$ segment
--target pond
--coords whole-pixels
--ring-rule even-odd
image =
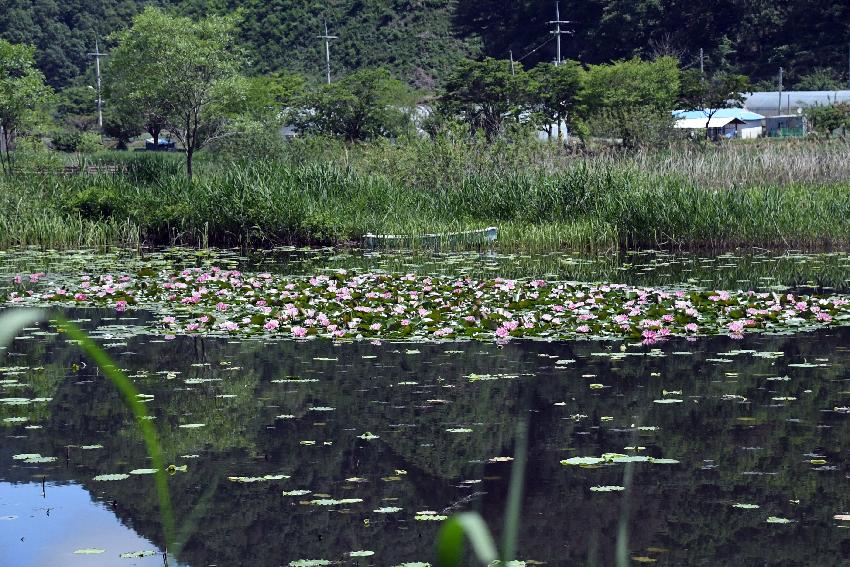
[[[631,562],[665,565],[838,565],[850,554],[850,327],[837,325],[796,333],[676,337],[647,344],[639,340],[529,340],[399,341],[265,340],[261,337],[166,334],[154,309],[71,308],[63,312],[89,332],[134,382],[160,434],[178,533],[183,545],[172,565],[392,565],[433,563],[433,546],[442,518],[467,509],[480,512],[499,539],[518,436],[528,442],[517,556],[527,564],[612,565],[621,526]],[[0,355],[0,545],[4,565],[163,565],[164,543],[151,463],[135,420],[102,372],[48,324],[29,327]],[[28,252],[0,256],[6,282],[15,274],[45,272],[45,280],[109,271],[215,265],[276,274],[314,274],[330,269],[533,277],[660,286],[803,293],[845,292],[850,263],[846,255],[773,255],[759,252],[708,258],[650,253],[612,259],[489,257],[462,255],[428,257],[286,250],[250,259],[219,251],[210,256],[171,252],[144,257]]]

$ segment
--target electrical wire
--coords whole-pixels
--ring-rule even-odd
[[[520,62],[534,53],[555,39],[554,36],[548,39],[534,48],[523,56],[516,60],[516,62]]]

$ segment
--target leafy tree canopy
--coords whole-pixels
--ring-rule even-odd
[[[44,82],[44,77],[34,64],[34,56],[35,50],[33,46],[13,44],[0,38],[0,135],[0,149],[4,150],[3,170],[11,173],[12,165],[10,148],[18,131],[32,125],[38,117],[38,111],[51,99],[52,91]]]
[[[14,43],[35,44],[37,64],[54,88],[83,83],[83,78],[92,76],[92,58],[88,56],[96,40],[124,28],[147,6],[157,6],[197,19],[212,15],[242,14],[235,33],[250,55],[254,75],[284,70],[299,73],[317,83],[323,78],[324,46],[317,37],[326,22],[337,39],[331,43],[332,71],[335,80],[362,67],[383,67],[417,88],[434,92],[459,58],[507,58],[509,49],[529,67],[552,60],[555,52],[548,22],[554,16],[552,3],[535,0],[455,0],[340,0],[333,2],[314,0],[109,0],[5,0],[0,6],[0,36]],[[563,57],[591,65],[640,57],[647,60],[667,55],[678,58],[684,67],[697,67],[701,48],[707,73],[724,72],[747,75],[753,82],[768,81],[774,85],[778,66],[784,67],[790,84],[812,85],[805,78],[818,68],[825,68],[833,79],[846,86],[846,47],[850,39],[850,3],[843,0],[781,0],[774,2],[719,0],[686,3],[679,0],[561,0],[561,15],[572,22],[573,35],[563,39]]]
[[[302,98],[295,122],[301,130],[341,137],[348,141],[357,141],[383,136],[393,137],[402,134],[409,125],[415,102],[415,95],[406,85],[393,77],[386,69],[362,69],[336,82],[315,88]]]
[[[680,73],[678,61],[674,57],[665,56],[652,61],[644,61],[637,58],[615,62],[609,65],[592,65],[588,69],[584,92],[584,102],[590,112],[603,108],[646,107],[658,110],[672,110],[679,95]]]
[[[505,121],[509,114],[518,115],[523,107],[528,81],[526,74],[521,68],[512,71],[510,61],[487,58],[482,61],[464,60],[460,61],[448,76],[440,102],[441,112],[458,116],[469,125],[472,132],[482,131],[488,141],[492,141],[502,132]]]
[[[110,69],[113,73],[108,92],[117,107],[125,109],[128,115],[136,114],[154,138],[164,128],[179,139],[186,152],[187,175],[191,178],[193,153],[207,142],[222,134],[226,125],[224,118],[235,109],[244,105],[246,84],[240,73],[243,60],[235,40],[235,17],[212,16],[196,21],[186,17],[176,17],[154,8],[148,8],[134,19],[132,27],[114,36],[118,43],[111,58]]]

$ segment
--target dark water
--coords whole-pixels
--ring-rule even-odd
[[[512,462],[491,459],[513,455],[518,422],[528,424],[528,454],[518,558],[555,565],[613,565],[619,522],[626,521],[629,557],[662,565],[846,565],[850,557],[850,523],[833,517],[850,513],[850,414],[840,408],[850,407],[850,328],[791,336],[751,336],[739,341],[721,337],[620,349],[620,343],[435,344],[431,345],[231,342],[194,337],[167,341],[137,335],[108,349],[144,394],[161,436],[166,462],[188,468],[169,477],[176,519],[184,531],[180,565],[278,566],[302,559],[323,559],[348,565],[397,565],[406,562],[431,562],[439,522],[414,519],[421,512],[479,511],[499,537]],[[93,481],[93,477],[151,467],[137,427],[111,384],[58,336],[31,331],[1,355],[0,398],[51,398],[22,405],[0,404],[0,565],[162,565],[162,555],[120,560],[119,553],[162,549],[162,531],[152,475],[133,475],[122,481]],[[561,459],[619,453],[677,460],[672,465],[641,462],[588,468],[561,465]],[[289,478],[240,484],[227,477],[286,474]],[[593,492],[593,486],[624,486],[627,465],[634,475],[627,491]],[[36,454],[58,458],[55,462],[28,465],[13,455]],[[328,506],[307,503],[316,499],[363,500]],[[86,547],[105,550],[92,556],[72,553]],[[284,496],[283,491],[310,490],[311,494]],[[373,551],[371,557],[350,557],[355,551]],[[104,324],[94,314],[89,329]]]

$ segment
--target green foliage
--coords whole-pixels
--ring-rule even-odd
[[[62,158],[55,152],[48,149],[44,141],[40,135],[27,135],[16,138],[15,159],[22,169],[26,170],[45,171],[54,170],[62,167]]]
[[[279,122],[283,110],[295,104],[300,96],[304,95],[306,87],[306,80],[300,75],[292,73],[276,72],[271,74],[246,78],[243,106],[237,110],[257,120]]]
[[[741,75],[737,75],[720,72],[708,77],[703,77],[698,70],[687,70],[682,74],[681,93],[680,103],[687,110],[695,110],[716,109],[730,107],[742,107],[745,99],[744,93],[748,91],[750,87],[747,78]]]
[[[81,139],[81,133],[73,130],[59,130],[54,132],[51,139],[51,144],[54,150],[68,153],[75,152]]]
[[[847,82],[843,80],[837,72],[831,68],[817,67],[806,73],[801,75],[794,85],[794,90],[799,90],[803,91],[812,90],[843,90],[847,88]]]
[[[83,131],[87,131],[96,128],[97,123],[96,102],[97,94],[95,90],[87,86],[65,88],[57,94],[57,101],[55,117],[64,127]]]
[[[83,132],[81,135],[79,140],[75,149],[78,153],[85,154],[91,154],[104,149],[101,139],[99,134],[92,132]]]
[[[615,145],[619,143],[625,148],[631,150],[667,147],[679,138],[674,128],[674,120],[670,112],[647,106],[631,107],[607,108],[598,111],[588,119],[588,126],[590,134]]]
[[[750,89],[748,80],[745,76],[721,72],[716,73],[709,77],[704,77],[698,70],[687,70],[682,75],[680,105],[686,110],[698,110],[704,113],[706,120],[706,137],[709,137],[708,123],[719,109],[731,107],[742,107],[745,99],[744,93]]]
[[[99,135],[93,132],[82,132],[74,130],[60,130],[54,133],[51,141],[53,148],[61,152],[72,153],[91,154],[104,149]]]
[[[124,121],[150,133],[155,141],[159,139],[161,131],[166,127],[169,110],[169,91],[162,81],[163,74],[170,72],[165,65],[172,46],[169,34],[181,32],[180,26],[173,26],[174,19],[157,10],[149,9],[134,19],[132,28],[115,34],[110,38],[118,44],[112,51],[105,72],[105,93],[108,107]]]
[[[38,118],[38,110],[50,100],[52,91],[44,82],[44,75],[35,67],[34,60],[35,47],[12,44],[5,40],[0,39],[0,161],[3,165],[3,172],[11,173],[12,169],[11,147],[19,130],[32,127]]]
[[[566,61],[558,66],[548,63],[541,63],[534,67],[528,74],[529,78],[527,95],[529,104],[535,113],[542,127],[550,128],[553,123],[558,125],[558,137],[562,135],[560,128],[560,122],[567,119],[572,131],[577,126],[582,112],[581,98],[585,80],[585,71],[577,61]],[[547,131],[551,138],[552,132]]]
[[[846,103],[841,103],[827,106],[817,106],[806,109],[805,114],[809,122],[810,128],[819,134],[830,135],[837,130],[841,130],[842,135],[846,135],[846,131],[850,126],[850,104]]]
[[[135,17],[131,28],[114,36],[118,44],[111,58],[110,69],[113,74],[108,90],[110,98],[129,116],[136,114],[155,139],[163,128],[167,128],[182,144],[186,152],[186,167],[188,178],[192,176],[193,154],[207,142],[222,133],[225,116],[243,104],[245,84],[239,74],[242,58],[235,40],[236,18],[212,16],[196,21],[183,17],[176,17],[151,7]]]
[[[511,115],[518,117],[525,99],[523,89],[528,83],[525,72],[520,69],[514,75],[509,61],[487,58],[482,61],[462,60],[457,64],[448,77],[440,101],[441,113],[457,116],[468,125],[472,135],[481,130],[488,141],[492,141],[502,133],[507,118]]]
[[[126,150],[128,144],[132,138],[138,135],[142,132],[142,128],[135,114],[124,114],[111,107],[107,107],[104,112],[103,121],[103,130],[106,135],[116,140],[116,149],[122,150]]]
[[[340,37],[332,43],[332,70],[335,79],[362,67],[385,67],[416,88],[433,91],[459,58],[487,56],[504,58],[511,49],[516,57],[527,55],[525,65],[553,60],[553,42],[529,54],[551,32],[552,5],[534,0],[460,0],[453,2],[434,0],[342,0],[335,2],[276,0],[106,0],[94,3],[83,0],[50,1],[6,0],[0,13],[0,36],[14,43],[33,43],[38,49],[38,65],[53,87],[66,87],[92,75],[92,59],[88,56],[98,35],[101,39],[126,26],[147,5],[165,6],[193,19],[240,10],[242,17],[237,27],[238,38],[252,56],[254,71],[259,74],[285,70],[304,74],[317,82],[322,78],[323,44],[316,38],[327,21],[331,33]],[[693,66],[702,47],[707,70],[746,74],[755,81],[774,80],[777,66],[782,64],[792,76],[801,76],[799,85],[828,85],[820,80],[812,82],[803,78],[817,68],[829,69],[831,78],[843,77],[846,66],[846,22],[850,20],[850,6],[840,1],[789,0],[781,3],[713,1],[688,4],[671,0],[563,0],[560,11],[565,18],[580,23],[572,27],[575,35],[563,43],[564,57],[593,65],[633,57],[652,58],[670,54]]]
[[[283,153],[285,141],[280,131],[281,127],[278,120],[257,120],[244,116],[234,119],[229,126],[229,134],[215,140],[209,144],[209,149],[217,158],[235,162],[265,160],[275,160]]]
[[[604,109],[614,109],[646,107],[661,111],[669,111],[674,109],[679,94],[680,76],[678,61],[671,57],[662,57],[652,61],[645,61],[635,58],[630,60],[618,61],[608,65],[592,65],[588,68],[584,92],[584,104],[591,113]]]
[[[333,136],[338,136],[350,142],[381,137],[396,137],[405,132],[410,124],[410,117],[415,101],[413,92],[384,69],[362,69],[336,82],[322,86],[307,94],[302,100],[295,121],[299,130]]]
[[[128,173],[56,177],[35,174],[0,180],[0,244],[60,246],[135,243],[166,245],[172,243],[226,245],[328,244],[358,242],[365,233],[418,235],[500,226],[500,250],[605,249],[614,246],[842,246],[848,244],[850,199],[846,181],[850,173],[847,145],[839,141],[818,144],[808,140],[757,147],[750,144],[731,144],[699,151],[680,144],[664,151],[601,154],[578,158],[554,144],[499,139],[491,144],[440,136],[435,141],[414,139],[350,145],[339,139],[297,139],[280,146],[275,159],[228,161],[199,160],[198,177],[191,183],[180,173],[182,155],[162,153],[113,153],[87,156],[87,163],[120,164]]]

